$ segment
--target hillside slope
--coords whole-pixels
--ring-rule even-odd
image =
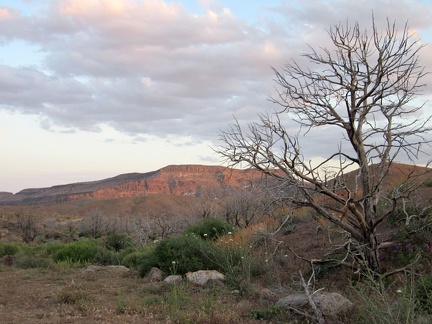
[[[55,186],[47,188],[39,188],[25,189],[15,194],[9,193],[0,193],[0,205],[54,204],[61,202],[86,198],[104,198],[109,199],[127,197],[142,196],[150,194],[163,194],[197,196],[212,196],[216,197],[227,194],[233,188],[253,186],[256,181],[262,178],[262,174],[253,170],[235,170],[220,166],[186,165],[171,165],[156,171],[144,173],[129,173],[98,181],[84,182]]]

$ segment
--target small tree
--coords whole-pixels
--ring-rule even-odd
[[[226,221],[237,227],[242,227],[247,228],[255,222],[258,222],[271,213],[273,206],[273,197],[267,196],[262,192],[248,192],[243,190],[239,190],[232,193],[222,204],[222,215]]]
[[[39,232],[38,226],[34,216],[32,215],[26,214],[22,212],[18,212],[16,215],[18,229],[20,230],[21,236],[24,242],[27,243],[34,241],[37,236]]]
[[[431,130],[430,116],[423,119],[421,115],[423,104],[417,105],[414,100],[425,85],[422,80],[426,74],[419,62],[419,52],[423,46],[410,34],[407,24],[400,33],[393,24],[387,23],[385,30],[381,33],[373,18],[371,32],[363,31],[357,22],[353,27],[341,24],[333,27],[327,32],[335,48],[311,51],[303,56],[315,65],[315,70],[304,68],[294,61],[286,65],[282,72],[274,69],[279,92],[270,100],[283,107],[273,115],[261,115],[259,122],[251,123],[245,131],[237,121],[229,130],[221,132],[222,145],[217,151],[229,161],[231,166],[246,166],[255,168],[280,181],[287,188],[296,188],[296,190],[287,190],[285,198],[298,205],[312,207],[320,215],[349,233],[350,238],[346,245],[358,268],[366,267],[375,272],[380,272],[379,252],[380,244],[376,228],[394,209],[398,200],[406,196],[415,187],[414,173],[407,176],[404,185],[391,192],[383,193],[383,182],[397,156],[404,152],[412,162],[417,159],[424,145],[430,144],[425,135]],[[341,140],[322,162],[313,163],[305,154],[299,134],[310,135],[316,127],[326,132],[336,128],[341,131]],[[385,194],[391,203],[384,206],[377,213],[377,206],[380,196]],[[349,182],[346,178],[347,171],[358,168],[357,174]],[[298,127],[293,128],[289,122],[296,122]]]
[[[101,211],[97,210],[92,212],[92,213],[84,218],[81,224],[81,234],[88,235],[94,238],[98,238],[107,232],[109,228],[109,222]]]

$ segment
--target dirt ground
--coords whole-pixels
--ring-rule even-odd
[[[106,323],[147,323],[158,322],[154,318],[150,318],[150,314],[117,314],[116,304],[121,293],[138,294],[139,288],[139,283],[137,278],[123,276],[119,278],[115,278],[107,274],[100,274],[96,277],[83,274],[82,270],[73,270],[61,271],[52,269],[46,270],[42,269],[18,269],[12,268],[2,268],[0,275],[0,323],[91,323],[95,322]]]
[[[184,291],[177,291],[159,282],[148,282],[133,271],[122,273],[107,271],[88,272],[82,269],[73,269],[56,267],[47,269],[23,269],[12,266],[0,265],[0,323],[143,323],[265,323],[251,318],[251,310],[267,308],[274,304],[274,300],[266,300],[257,295],[241,296],[234,294],[228,287],[215,291],[199,287],[186,287]],[[306,222],[297,224],[294,233],[283,237],[287,246],[300,248],[301,255],[315,256],[321,255],[328,239],[324,230],[317,230],[317,224]],[[307,264],[292,254],[288,249],[281,245],[281,259],[279,263],[282,268],[270,272],[263,278],[258,278],[260,287],[273,288],[275,284],[280,287],[292,285],[292,276],[297,275],[299,269],[307,269]],[[282,323],[299,323],[295,318]],[[331,284],[331,290],[338,290],[337,284]],[[331,283],[341,283],[340,277]]]
[[[175,296],[171,288],[161,283],[155,283],[147,282],[135,273],[123,274],[101,271],[94,273],[89,273],[81,269],[66,270],[50,269],[19,269],[12,267],[0,267],[0,323],[133,323],[258,323],[250,317],[250,311],[254,306],[262,307],[263,301],[251,301],[232,294],[228,291],[221,291],[216,294],[200,287],[191,287]]]

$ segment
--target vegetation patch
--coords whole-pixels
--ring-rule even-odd
[[[226,234],[235,232],[235,228],[229,223],[217,218],[212,217],[208,217],[198,224],[190,226],[185,233],[190,234],[194,234],[205,240],[215,240]]]
[[[140,268],[140,273],[143,277],[152,267],[157,267],[167,273],[184,275],[182,274],[192,271],[211,269],[215,269],[215,264],[208,256],[214,253],[215,246],[210,242],[201,239],[192,235],[180,235],[182,236],[168,238],[161,241],[152,252],[147,255],[141,263]]]

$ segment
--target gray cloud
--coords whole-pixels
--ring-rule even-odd
[[[57,126],[68,129],[98,130],[101,124],[107,124],[120,131],[139,138],[140,134],[191,136],[198,140],[205,139],[215,140],[219,129],[224,129],[233,119],[233,114],[242,121],[254,120],[257,113],[275,108],[265,99],[273,87],[271,65],[281,69],[285,61],[292,58],[301,60],[299,53],[306,50],[306,42],[315,47],[328,45],[326,30],[331,25],[347,19],[369,26],[372,10],[380,25],[388,17],[402,23],[408,20],[413,30],[431,27],[431,10],[421,2],[389,1],[284,1],[280,8],[267,8],[259,25],[240,20],[223,7],[199,14],[190,14],[180,4],[169,4],[162,1],[125,1],[123,5],[118,1],[84,1],[58,0],[49,2],[48,7],[30,16],[10,8],[5,8],[9,14],[0,19],[0,42],[6,44],[13,40],[22,40],[38,47],[46,57],[40,66],[13,67],[0,65],[0,108],[41,116],[42,128],[53,129]],[[424,62],[432,67],[430,49],[426,48]],[[271,18],[272,10],[278,19]]]

